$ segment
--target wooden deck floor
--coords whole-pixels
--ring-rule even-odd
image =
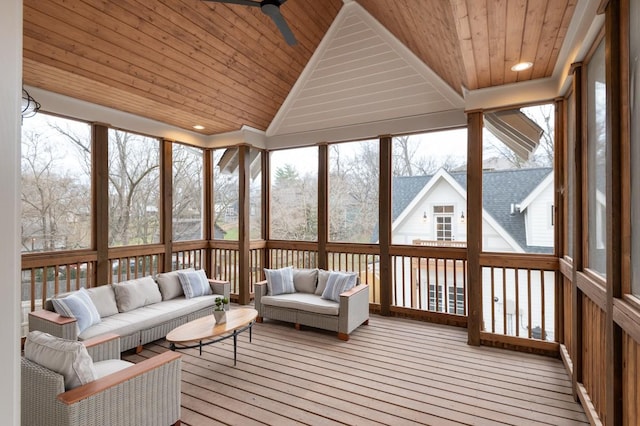
[[[233,367],[233,343],[232,338],[206,347],[200,357],[196,348],[182,351],[182,423],[188,425],[234,424],[239,425],[269,424],[274,425],[324,425],[339,424],[360,425],[377,424],[400,425],[419,424],[442,425],[464,424],[561,425],[589,424],[581,407],[572,399],[569,379],[560,360],[484,347],[471,347],[466,344],[466,330],[402,319],[381,317],[373,315],[369,324],[355,331],[348,342],[339,341],[334,334],[316,330],[295,330],[292,325],[268,320],[254,326],[252,344],[246,331],[238,338],[238,364]],[[166,342],[162,340],[146,346],[141,355],[126,355],[126,359],[134,361],[168,350]]]

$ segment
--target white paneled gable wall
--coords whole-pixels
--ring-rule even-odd
[[[270,138],[285,135],[300,134],[367,124],[447,112],[458,112],[461,119],[456,125],[464,127],[464,100],[363,8],[355,2],[346,2],[269,127],[266,134]],[[444,121],[446,127],[452,125]],[[362,137],[372,136],[363,133]]]

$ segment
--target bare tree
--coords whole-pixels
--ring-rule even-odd
[[[109,135],[109,194],[110,227],[109,245],[114,246],[136,244],[146,244],[159,241],[159,141],[149,138],[118,130],[110,130]]]
[[[68,173],[60,173],[60,168],[56,166],[63,160],[62,156],[41,133],[27,129],[23,131],[22,142],[22,240],[23,251],[67,249],[88,247],[90,240],[90,230],[89,209],[85,195],[89,190],[88,183],[83,183]]]
[[[301,176],[295,167],[289,163],[275,170],[275,180],[271,189],[271,221],[270,225],[271,231],[271,238],[310,241],[317,240],[317,173],[308,173]]]
[[[159,241],[159,140],[114,129],[109,129],[109,246],[116,246],[134,244],[147,244]],[[76,132],[69,126],[64,126],[55,121],[49,125],[60,135],[65,137],[76,149],[82,161],[80,165],[89,176],[92,169],[91,141]]]
[[[173,144],[173,195],[173,237],[175,241],[192,240],[202,238],[203,198],[203,190],[202,186],[204,177],[203,170],[203,150],[201,149],[178,144]]]

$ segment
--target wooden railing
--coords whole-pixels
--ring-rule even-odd
[[[468,298],[466,251],[458,248],[444,247],[437,248],[424,244],[417,246],[395,246],[391,248],[392,262],[392,306],[397,309],[406,309],[434,314],[429,316],[432,320],[457,325],[466,325]]]
[[[482,272],[482,307],[483,331],[493,334],[546,341],[557,342],[556,317],[557,286],[555,282],[558,260],[552,257],[544,256],[497,254],[482,254],[480,261]]]
[[[557,293],[555,275],[558,268],[558,260],[549,256],[539,256],[504,254],[482,254],[481,259],[483,278],[483,331],[490,334],[551,341],[557,341],[557,331],[555,326]],[[428,313],[431,319],[444,318],[446,323],[465,326],[468,312],[468,289],[466,250],[453,247],[422,246],[391,246],[390,251],[391,311],[411,316]],[[103,284],[94,282],[97,259],[93,250],[69,253],[31,254],[23,256],[23,276],[22,283],[25,318],[28,311],[40,308],[46,298],[58,293]],[[240,294],[239,269],[240,255],[237,241],[198,242],[175,243],[171,259],[171,270],[187,267],[203,268],[208,258],[211,277],[230,281],[232,295]],[[315,268],[319,262],[316,242],[257,241],[251,243],[248,262],[249,266],[248,277],[251,296],[254,283],[263,279],[263,267],[277,268],[290,265],[299,268]],[[370,304],[380,307],[381,302],[381,262],[378,245],[372,244],[328,243],[326,261],[327,269],[357,272],[362,282],[370,285]],[[158,273],[166,262],[163,253],[164,245],[154,245],[109,249],[109,282],[116,282]]]
[[[156,275],[159,271],[162,257],[164,253],[164,246],[159,244],[154,245],[136,246],[118,247],[109,249],[109,266],[110,270],[108,283],[115,283],[141,277],[148,275]],[[105,283],[96,283],[98,285]]]
[[[380,267],[379,248],[377,245],[353,244],[345,244],[333,243],[328,245],[327,250],[327,268],[330,270],[356,272],[357,273],[361,283],[369,285],[369,300],[371,304],[380,304]]]
[[[414,246],[433,247],[437,247],[460,248],[467,248],[467,241],[438,240],[429,240],[415,239],[411,241]]]

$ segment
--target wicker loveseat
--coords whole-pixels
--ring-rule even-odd
[[[255,307],[258,312],[257,322],[262,322],[266,318],[294,323],[298,330],[303,325],[337,332],[341,340],[348,340],[351,332],[361,325],[368,325],[369,313],[369,285],[359,283],[359,279],[356,274],[325,271],[321,269],[303,269],[283,268],[279,270],[265,270],[268,279],[255,284]],[[293,287],[285,283],[284,293],[280,287],[282,276],[287,281],[290,272],[293,283]],[[342,292],[340,282],[348,289]]]
[[[37,331],[29,333],[21,363],[21,422],[23,426],[73,425],[78,426],[163,426],[180,424],[180,407],[181,365],[180,355],[170,351],[152,357],[134,365],[120,359],[120,340],[117,335],[109,334],[82,342],[70,341]]]
[[[186,297],[178,275],[194,272],[193,270],[182,270],[159,274],[155,278],[149,277],[108,285],[78,290],[88,295],[99,314],[97,322],[83,329],[75,317],[61,315],[55,311],[53,299],[48,299],[43,310],[31,312],[29,316],[29,331],[40,330],[65,339],[82,341],[114,332],[120,336],[120,349],[124,351],[134,348],[141,351],[142,345],[164,337],[170,331],[178,326],[195,319],[212,314],[216,297],[223,296],[229,299],[230,287],[229,281],[205,280],[212,290],[207,294],[194,297]],[[71,294],[57,295],[54,299],[61,299]]]

